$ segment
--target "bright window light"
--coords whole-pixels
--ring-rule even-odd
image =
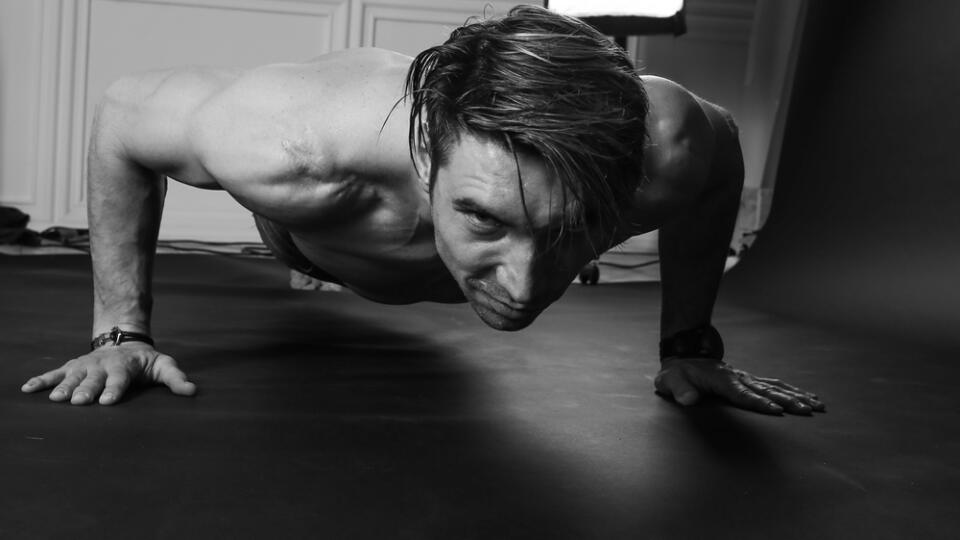
[[[552,11],[577,17],[604,16],[636,16],[664,18],[673,16],[683,8],[683,0],[549,0],[548,6]]]

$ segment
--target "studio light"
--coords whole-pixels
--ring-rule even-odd
[[[552,11],[577,17],[590,24],[606,35],[621,37],[657,34],[665,34],[682,35],[686,30],[684,12],[684,0],[547,0],[546,7]]]

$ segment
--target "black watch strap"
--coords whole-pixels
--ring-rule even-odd
[[[711,325],[704,326],[679,332],[671,337],[660,340],[660,356],[661,360],[672,357],[689,358],[695,357],[710,358],[722,361],[724,354],[724,346],[722,338],[716,328]]]
[[[119,345],[122,343],[130,341],[143,342],[153,346],[155,341],[148,335],[141,333],[125,331],[115,326],[108,332],[96,336],[91,342],[91,350],[95,350],[108,344]]]

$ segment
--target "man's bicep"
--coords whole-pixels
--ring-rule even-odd
[[[659,133],[647,153],[645,163],[646,179],[635,200],[638,212],[656,216],[658,224],[667,221],[693,206],[709,187],[711,164],[714,151],[712,136],[709,131],[701,129],[679,129],[671,133]]]
[[[652,223],[660,226],[692,210],[708,184],[710,164],[699,154],[684,152],[676,152],[667,160],[660,160],[655,163],[648,164],[646,171],[647,180],[634,198],[634,211],[637,223]]]

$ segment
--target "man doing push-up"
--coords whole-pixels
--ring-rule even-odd
[[[96,114],[88,158],[88,195],[94,280],[93,350],[25,383],[24,392],[52,389],[51,400],[114,405],[133,382],[163,383],[180,396],[197,390],[173,359],[155,348],[150,334],[152,263],[168,177],[199,188],[223,189],[254,214],[262,237],[278,258],[301,272],[341,284],[367,299],[382,303],[467,302],[486,324],[499,330],[521,330],[561,296],[585,263],[631,236],[659,228],[662,284],[661,369],[654,384],[660,393],[688,406],[707,393],[760,413],[808,413],[824,408],[815,396],[774,379],[756,378],[723,362],[723,345],[711,317],[740,200],[744,169],[736,127],[728,113],[667,79],[638,75],[623,51],[582,21],[524,5],[502,18],[471,23],[453,32],[447,42],[411,58],[383,50],[361,49],[333,53],[306,63],[273,65],[242,71],[203,69],[171,70],[122,79],[110,86]]]

